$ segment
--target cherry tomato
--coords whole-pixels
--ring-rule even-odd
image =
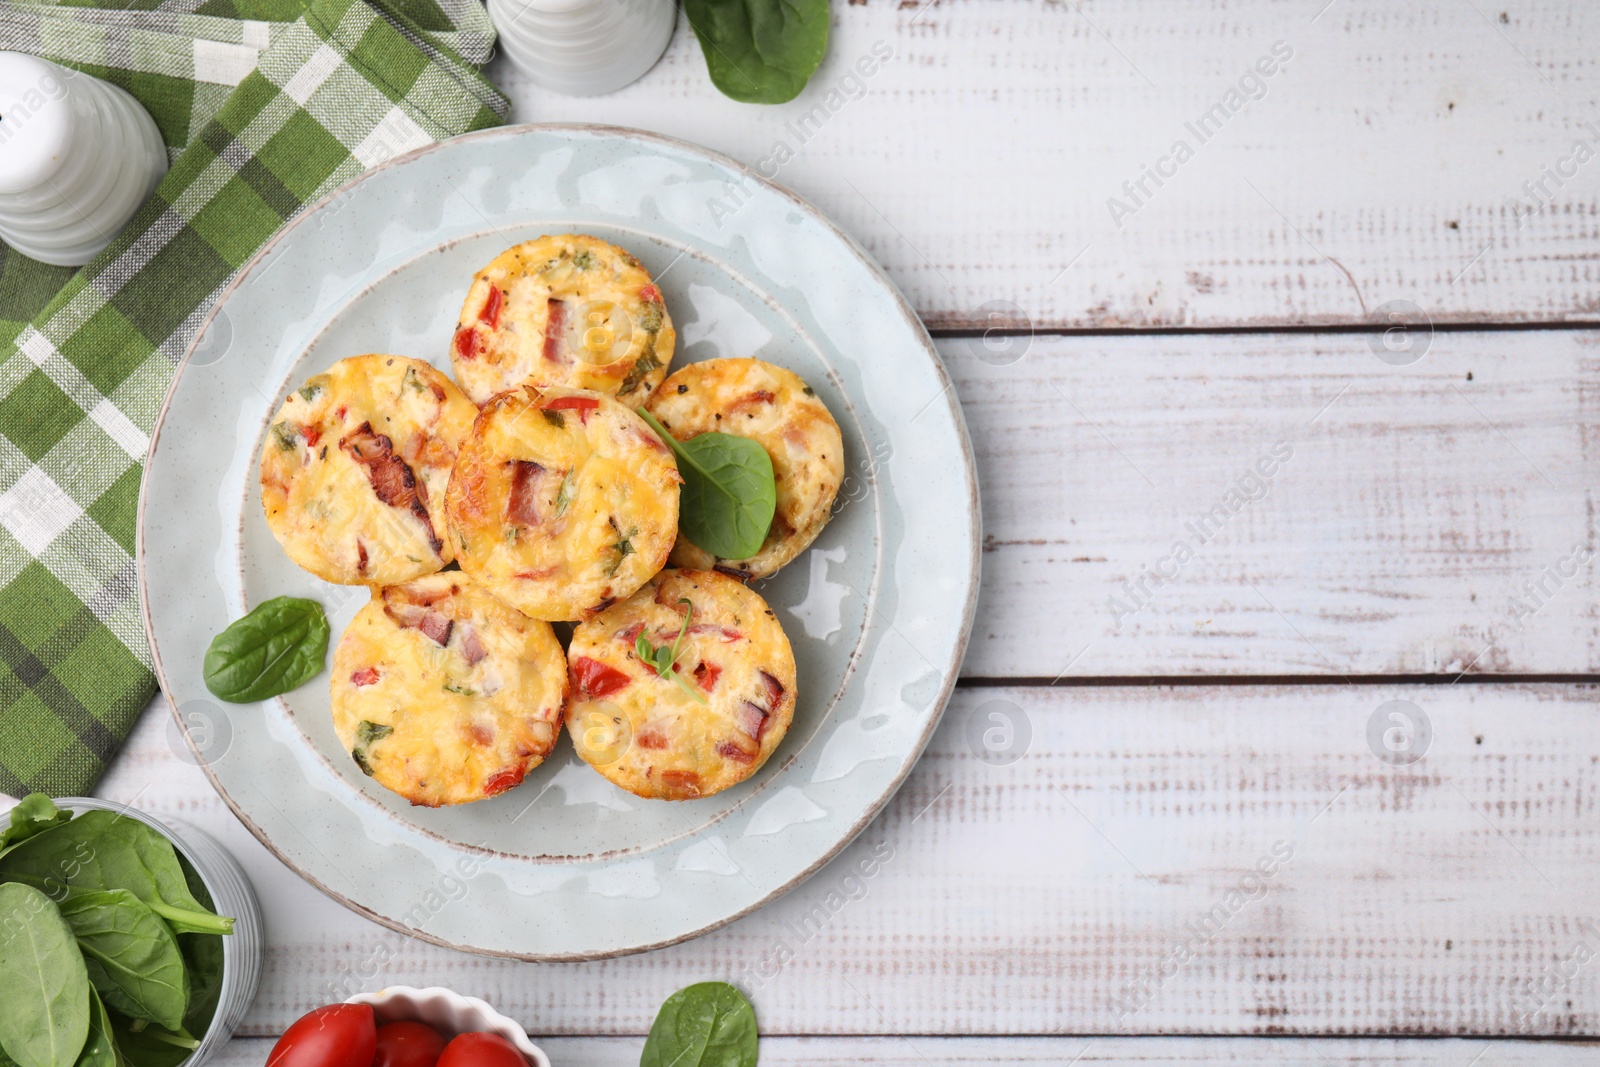
[[[482,1032],[461,1034],[450,1041],[440,1058],[437,1067],[528,1067],[527,1061],[512,1043],[496,1034]]]
[[[434,1067],[446,1045],[446,1039],[431,1027],[423,1023],[411,1021],[400,1021],[379,1026],[376,1033],[376,1053],[371,1067]]]
[[[376,1024],[371,1005],[337,1004],[315,1009],[292,1024],[274,1046],[267,1060],[267,1067],[371,1067],[376,1046]]]

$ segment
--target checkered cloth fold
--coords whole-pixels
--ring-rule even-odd
[[[0,49],[33,53],[121,85],[150,109],[169,147],[173,167],[135,219],[101,255],[79,271],[40,265],[0,246],[0,512],[0,792],[84,794],[94,785],[156,689],[138,604],[133,553],[141,466],[155,418],[193,331],[236,270],[300,207],[396,154],[506,120],[509,104],[478,72],[493,45],[493,30],[479,0],[127,0],[131,11],[64,3],[0,4]]]

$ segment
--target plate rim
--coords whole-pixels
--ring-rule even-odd
[[[136,518],[135,564],[141,618],[160,692],[198,765],[223,803],[272,857],[306,883],[344,907],[388,929],[438,946],[478,956],[533,962],[581,962],[616,958],[657,950],[700,937],[755,912],[795,890],[848,848],[883,811],[918,765],[947,710],[971,636],[982,578],[982,510],[972,441],[954,384],[925,324],[887,273],[854,237],[814,204],[752,167],[714,149],[665,134],[612,124],[555,122],[502,125],[447,138],[394,157],[368,169],[300,209],[249,257],[215,298],[186,345],[156,415],[142,467]],[[933,702],[938,709],[914,743],[908,759],[880,793],[834,843],[807,866],[752,903],[694,929],[646,944],[576,953],[530,953],[457,943],[381,914],[340,892],[288,858],[224,787],[195,744],[171,694],[151,615],[146,544],[147,471],[154,457],[181,379],[202,339],[227,300],[284,239],[314,217],[326,205],[376,175],[464,142],[524,137],[544,133],[583,134],[665,146],[707,159],[738,173],[795,206],[834,235],[880,283],[918,339],[944,389],[941,394],[952,418],[961,454],[970,543],[966,574],[967,594],[947,671]]]

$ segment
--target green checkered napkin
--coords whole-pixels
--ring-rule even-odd
[[[234,272],[297,210],[379,162],[429,143],[505,121],[508,103],[480,74],[494,34],[479,0],[127,0],[127,11],[60,3],[0,4],[0,50],[32,52],[129,89],[152,113],[168,144],[173,167],[144,208],[106,251],[80,270],[46,267],[0,246],[0,533],[0,792],[84,794],[93,786],[155,690],[135,582],[135,516],[142,462],[156,415],[193,330]]]

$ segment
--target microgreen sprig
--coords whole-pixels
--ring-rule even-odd
[[[680,598],[678,603],[688,606],[683,624],[671,645],[652,646],[642,631],[635,639],[635,652],[640,659],[653,668],[661,679],[675,682],[683,691],[700,704],[708,704],[707,700],[693,689],[674,668],[680,648],[689,628],[693,610],[692,602],[687,598]]]

